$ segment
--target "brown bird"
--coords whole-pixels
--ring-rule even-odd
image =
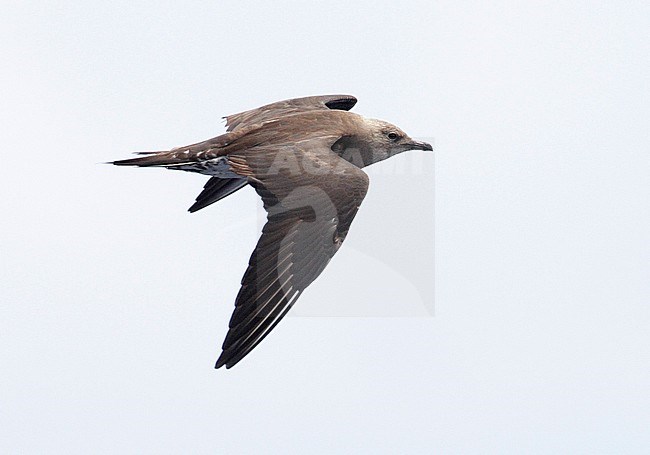
[[[361,168],[408,150],[433,150],[430,144],[414,140],[394,125],[348,112],[357,102],[356,97],[343,95],[298,98],[278,102],[226,117],[227,133],[199,143],[160,152],[139,152],[145,156],[112,162],[116,165],[152,166],[195,172],[211,176],[189,211],[194,212],[219,200],[250,184],[261,197],[267,214],[267,221],[241,282],[242,286],[235,300],[235,308],[216,368],[223,366],[231,368],[261,342],[286,314],[300,295],[321,273],[343,242],[368,188],[369,178]]]

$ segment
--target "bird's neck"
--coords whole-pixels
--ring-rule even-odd
[[[368,141],[362,140],[356,136],[351,135],[349,136],[343,136],[332,145],[331,149],[341,157],[351,163],[360,168],[362,168],[385,159],[389,157],[389,155],[375,150],[369,145]]]

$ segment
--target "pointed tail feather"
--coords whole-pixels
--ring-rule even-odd
[[[188,162],[188,158],[187,154],[180,153],[176,150],[172,150],[170,151],[146,152],[135,152],[139,157],[109,162],[109,164],[113,164],[119,166],[138,166],[142,167],[155,166],[172,166]]]
[[[197,158],[196,153],[192,153],[189,149],[185,148],[186,149],[173,149],[168,151],[158,152],[135,152],[139,157],[135,158],[131,158],[124,160],[112,161],[109,163],[118,166],[138,166],[142,167],[153,166],[163,166],[161,167],[177,166],[181,164],[187,164],[196,162]]]

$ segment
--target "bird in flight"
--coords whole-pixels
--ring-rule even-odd
[[[243,278],[222,350],[215,367],[231,368],[259,344],[287,313],[304,290],[319,276],[341,245],[368,189],[369,178],[361,168],[408,150],[432,150],[431,144],[414,140],[397,127],[385,121],[365,118],[349,111],[357,102],[356,97],[345,95],[331,95],[299,98],[281,101],[225,117],[227,133],[202,142],[161,152],[139,152],[139,157],[111,162],[119,166],[159,167],[200,173],[211,176],[189,211],[195,212],[235,192],[246,185],[251,185],[260,196],[267,214],[267,220]]]

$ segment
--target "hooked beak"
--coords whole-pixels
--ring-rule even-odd
[[[418,150],[429,151],[433,151],[433,148],[431,144],[425,142],[412,140],[406,145],[408,145],[410,150]]]

